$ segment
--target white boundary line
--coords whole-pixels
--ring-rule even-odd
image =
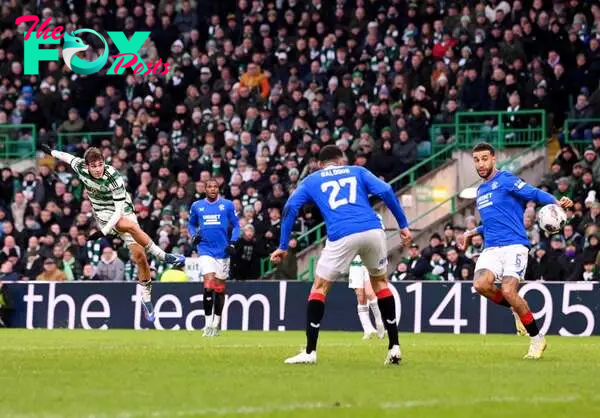
[[[250,415],[283,412],[338,409],[343,408],[365,408],[389,410],[401,410],[421,408],[448,407],[466,407],[487,404],[519,403],[532,405],[539,404],[565,404],[583,401],[590,401],[595,402],[600,401],[600,397],[582,397],[578,395],[568,395],[556,397],[530,397],[494,396],[486,398],[477,398],[460,400],[438,399],[407,400],[377,404],[337,404],[321,402],[309,403],[295,403],[284,405],[246,406],[232,407],[183,409],[179,410],[165,410],[149,413],[145,411],[124,411],[114,414],[101,413],[97,414],[77,415],[78,418],[140,418],[144,417],[157,418],[186,417],[212,415]],[[74,415],[34,413],[30,414],[9,414],[5,418],[61,418],[74,417]]]

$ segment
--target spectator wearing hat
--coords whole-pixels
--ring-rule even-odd
[[[457,247],[454,224],[450,223],[446,223],[444,227],[444,231],[443,244],[444,248],[446,249],[450,247]]]
[[[595,196],[600,197],[600,189],[599,184],[594,181],[593,177],[593,173],[591,169],[585,169],[581,178],[575,185],[573,189],[573,201],[580,204],[584,205],[586,199],[590,196],[590,192],[595,192],[594,197],[593,195],[592,200],[595,200]],[[574,170],[578,167],[583,167],[579,163],[575,165]]]
[[[444,247],[442,239],[440,235],[437,232],[432,234],[429,241],[429,245],[423,249],[421,254],[425,259],[430,259],[435,250],[439,250],[440,255]]]
[[[583,234],[588,228],[593,225],[599,227],[600,227],[600,202],[594,200],[590,205],[590,208],[583,217],[580,224],[579,232]]]
[[[585,148],[584,154],[584,158],[582,162],[585,168],[591,169],[593,174],[593,178],[595,182],[600,182],[600,161],[593,146],[591,145]]]
[[[573,190],[571,186],[570,181],[568,177],[561,177],[557,182],[557,188],[554,193],[554,197],[559,200],[563,197],[567,197],[572,200],[573,196]]]
[[[565,145],[561,150],[558,156],[553,160],[560,164],[562,172],[566,174],[571,173],[575,164],[576,164],[579,158],[576,152],[571,145]]]
[[[37,276],[34,280],[41,281],[65,281],[66,279],[65,273],[62,270],[58,269],[56,261],[52,258],[46,258],[43,263],[43,269],[42,273]]]

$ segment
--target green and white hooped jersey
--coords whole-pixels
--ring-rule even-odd
[[[133,214],[134,210],[131,197],[126,190],[124,180],[120,173],[111,166],[105,165],[104,175],[98,179],[91,176],[83,159],[75,157],[71,162],[71,166],[83,184],[92,205],[95,215],[99,218],[106,221],[110,218],[115,211],[115,201],[125,201],[125,205],[123,211],[123,215]]]

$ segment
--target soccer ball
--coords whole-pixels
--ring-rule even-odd
[[[566,212],[558,205],[554,204],[550,204],[541,208],[538,214],[538,223],[541,229],[550,235],[555,234],[561,231],[567,220]]]

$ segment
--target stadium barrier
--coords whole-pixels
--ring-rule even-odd
[[[26,328],[145,329],[197,330],[204,326],[203,297],[201,283],[183,283],[177,284],[155,283],[153,295],[157,319],[152,325],[143,318],[140,294],[135,283],[84,282],[80,283],[26,283],[5,283],[14,311],[9,320],[9,326]],[[392,286],[400,332],[410,333],[431,332],[454,333],[515,333],[513,317],[509,310],[489,302],[475,293],[471,283],[453,282],[399,282]],[[304,282],[259,282],[229,282],[228,294],[222,317],[223,329],[278,331],[303,330],[305,323],[305,307],[311,284]],[[600,334],[600,288],[600,282],[578,282],[556,283],[529,282],[522,285],[519,293],[526,297],[543,333],[567,336],[587,336]],[[359,331],[360,326],[356,313],[356,298],[353,291],[347,288],[347,283],[336,283],[328,297],[322,328],[328,330]]]

